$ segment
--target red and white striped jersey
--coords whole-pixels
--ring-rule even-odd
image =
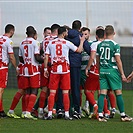
[[[11,39],[4,35],[3,35],[1,36],[0,37],[0,69],[3,69],[8,67],[9,59],[9,54],[13,54],[13,49],[12,45],[13,43]]]
[[[70,49],[74,51],[78,50],[77,49],[77,47],[72,43],[71,42],[64,39],[57,38],[55,39],[49,43],[46,49],[46,54],[52,55],[51,56],[51,62],[52,68],[51,73],[63,74],[66,73],[70,72],[69,67],[69,57],[68,59],[69,49]]]
[[[92,73],[96,75],[99,75],[99,73],[98,69],[96,65],[96,56],[95,58],[90,69],[90,73]],[[96,41],[95,43],[94,41],[91,45],[91,52],[96,52],[97,51],[97,47],[99,43],[100,45],[101,41]]]
[[[51,35],[46,37],[45,37],[43,41],[43,46],[44,54],[46,52],[46,48],[50,41],[55,40],[53,39],[57,38],[57,36],[53,36]]]
[[[24,76],[33,76],[39,73],[40,73],[39,70],[39,64],[36,60],[35,58],[35,54],[39,54],[40,44],[38,41],[30,37],[25,39],[24,39],[20,45],[19,50],[19,56],[22,57],[23,57],[24,63]]]

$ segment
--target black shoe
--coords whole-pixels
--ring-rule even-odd
[[[0,118],[7,118],[7,116],[5,112],[4,111],[0,111]]]
[[[77,119],[81,119],[81,117],[80,113],[78,113],[75,111],[74,110],[73,118]]]
[[[52,120],[53,117],[51,116],[53,115],[46,117],[45,120]]]
[[[60,119],[64,117],[64,111],[60,109],[57,111],[57,119]]]
[[[69,116],[70,117],[66,116],[65,117],[64,116],[65,120],[73,120],[73,118]]]

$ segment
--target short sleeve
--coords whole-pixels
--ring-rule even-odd
[[[8,53],[9,54],[13,54],[14,53],[13,50],[13,45],[12,47],[13,43],[14,42],[10,41],[8,43],[7,41]]]
[[[66,44],[69,48],[70,49],[75,52],[77,51],[78,47],[76,46],[72,43],[68,41],[67,42]]]
[[[34,50],[35,53],[33,54],[39,54],[40,52],[39,51],[40,47],[40,43],[37,41],[35,41],[35,52]]]
[[[50,53],[50,43],[49,43],[46,48],[45,54],[49,55]]]
[[[96,51],[96,55],[99,55],[99,51],[100,53],[99,48],[100,45],[98,43]]]
[[[117,44],[115,46],[115,55],[120,55],[120,46],[121,45]]]
[[[97,50],[97,43],[95,42],[91,44],[91,53],[92,51],[96,52]]]

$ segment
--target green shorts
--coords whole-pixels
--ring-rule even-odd
[[[80,80],[80,84],[84,89],[86,78],[87,77],[85,73],[85,70],[81,70],[81,76]]]
[[[101,90],[105,89],[109,89],[114,90],[122,89],[122,83],[121,76],[118,70],[116,69],[101,69],[100,72],[100,88]]]

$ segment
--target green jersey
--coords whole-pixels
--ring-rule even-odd
[[[115,55],[120,55],[120,48],[119,43],[118,45],[115,41],[108,39],[106,39],[100,43],[97,48],[97,55],[99,55],[100,59],[100,69],[110,69],[115,68],[113,69],[118,69],[117,66],[115,58]]]
[[[85,70],[86,66],[87,66],[88,62],[90,56],[84,51],[81,53],[82,59],[81,66],[81,70]],[[92,41],[90,41],[89,40],[88,45],[91,45],[92,43]]]

